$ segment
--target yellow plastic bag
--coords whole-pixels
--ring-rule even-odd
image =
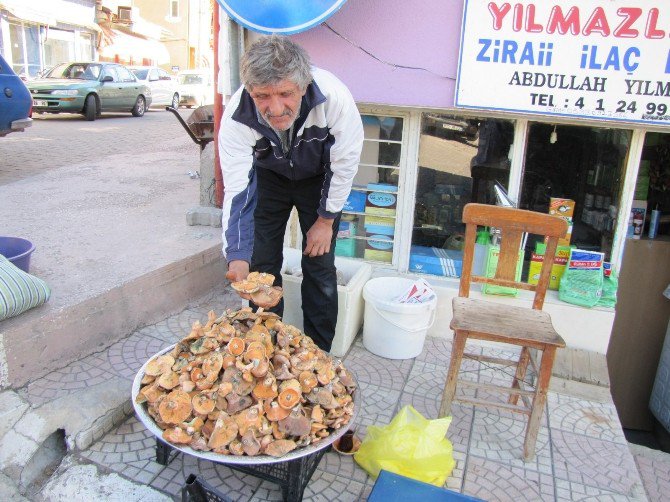
[[[364,440],[354,456],[355,461],[375,479],[378,475],[381,469],[438,486],[443,485],[455,466],[452,443],[446,438],[446,432],[452,420],[451,416],[433,420],[426,419],[411,405],[404,406],[387,426],[369,426]]]

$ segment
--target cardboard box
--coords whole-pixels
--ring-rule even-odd
[[[640,239],[642,235],[646,216],[647,201],[641,200],[634,200],[632,205],[627,232],[627,238]]]
[[[448,277],[460,277],[462,270],[462,263],[463,255],[462,251],[450,250],[439,248],[411,245],[409,271],[410,272],[430,274]]]
[[[366,216],[365,219],[364,226],[367,236],[376,235],[384,235],[393,238],[395,229],[395,220],[391,218],[372,216]]]
[[[351,257],[355,257],[356,253],[356,239],[336,239],[335,254],[336,256]]]
[[[560,280],[565,270],[569,258],[570,250],[570,246],[558,246],[552,266],[549,285],[549,289],[558,290],[560,284]],[[534,285],[538,283],[542,265],[544,260],[544,255],[546,247],[543,243],[537,243],[535,252],[531,253],[531,259],[528,272],[528,283]]]
[[[347,282],[345,286],[337,285],[338,299],[338,315],[335,336],[331,348],[331,353],[336,356],[341,357],[345,355],[359,330],[363,322],[364,302],[362,295],[363,287],[372,274],[372,267],[362,261],[336,257],[335,262],[338,273],[342,274]],[[303,330],[303,319],[301,295],[301,289],[302,277],[286,274],[285,271],[300,267],[302,254],[299,249],[284,248],[284,263],[282,269],[282,277],[284,297],[284,314],[282,321]]]
[[[570,244],[573,227],[573,218],[575,206],[575,201],[570,199],[560,198],[550,198],[549,214],[558,216],[568,222],[568,230],[565,238],[559,239],[558,244],[560,246],[569,246]]]
[[[366,192],[357,191],[355,186],[351,191],[343,207],[343,211],[364,212],[366,204]]]
[[[365,209],[365,213],[368,214],[384,216],[395,216],[396,212],[397,196],[394,192],[397,191],[397,187],[392,185],[380,184],[368,184],[367,186],[368,190],[373,190],[367,194]]]
[[[383,262],[390,263],[392,262],[393,250],[393,243],[388,235],[378,234],[370,234],[366,233],[367,237],[365,250],[364,253],[364,258],[366,259]]]
[[[356,236],[357,232],[357,221],[353,220],[341,220],[339,224],[338,232],[337,234],[337,238],[340,239],[348,238]]]
[[[554,215],[568,217],[572,218],[574,216],[575,202],[574,200],[562,198],[555,198],[551,197],[550,200],[549,210],[549,214]]]

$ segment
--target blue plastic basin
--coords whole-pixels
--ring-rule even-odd
[[[0,254],[7,258],[12,263],[17,267],[27,273],[29,272],[30,258],[35,248],[33,243],[26,239],[16,237],[0,236]]]

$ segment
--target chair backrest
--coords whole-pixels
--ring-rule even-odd
[[[567,222],[559,217],[526,210],[482,204],[470,203],[465,206],[463,212],[463,221],[466,225],[466,231],[462,273],[460,283],[459,296],[468,298],[471,282],[490,284],[534,291],[533,309],[541,310],[549,283],[551,270],[558,243],[558,239],[565,236],[568,228]],[[480,226],[494,227],[500,230],[500,252],[496,272],[493,278],[472,275],[472,269],[477,227]],[[546,248],[538,284],[533,285],[515,280],[520,247],[525,233],[546,236]]]

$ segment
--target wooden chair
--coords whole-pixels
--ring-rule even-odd
[[[450,415],[452,402],[457,401],[485,407],[494,407],[528,415],[524,444],[523,458],[526,462],[533,457],[539,427],[547,395],[556,349],[565,346],[565,342],[553,328],[549,314],[542,310],[558,239],[566,235],[567,223],[562,219],[551,215],[505,207],[471,203],[464,207],[463,215],[466,231],[462,273],[458,297],[453,299],[453,317],[450,326],[454,331],[452,353],[440,410],[440,416]],[[500,229],[501,235],[499,262],[494,279],[471,275],[477,225]],[[538,285],[517,282],[515,278],[520,246],[525,233],[542,235],[548,238]],[[510,387],[457,379],[463,357],[483,362],[517,367]],[[513,287],[535,292],[532,309],[483,300],[469,298],[471,282]],[[505,343],[521,347],[519,361],[463,353],[468,338]],[[463,396],[455,397],[458,386],[510,394],[507,403]],[[534,389],[525,388],[523,381],[530,362],[537,376]],[[543,352],[538,370],[530,352],[531,348]],[[524,404],[517,404],[520,396]]]

